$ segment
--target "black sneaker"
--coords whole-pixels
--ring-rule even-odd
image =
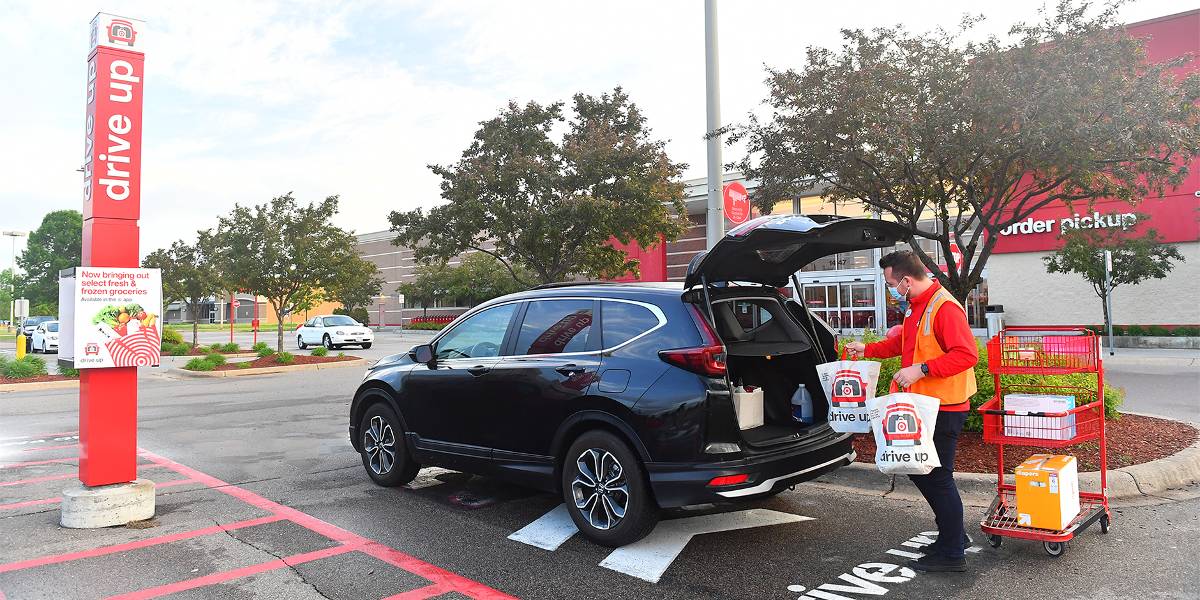
[[[919,571],[928,572],[965,572],[967,568],[965,557],[954,559],[931,553],[909,563],[911,567]]]

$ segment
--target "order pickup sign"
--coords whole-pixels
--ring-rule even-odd
[[[92,267],[78,267],[60,273],[60,347],[72,355],[59,358],[72,361],[75,369],[116,367],[157,366],[160,362],[162,297],[161,274],[159,269]]]

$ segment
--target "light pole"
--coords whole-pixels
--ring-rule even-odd
[[[24,237],[28,236],[28,232],[14,231],[3,231],[1,235],[12,238],[12,251],[10,273],[10,287],[11,291],[10,298],[10,305],[9,322],[10,326],[15,326],[15,279],[16,275],[15,264],[15,245],[17,237]]]
[[[706,245],[709,250],[724,236],[724,218],[722,201],[723,175],[721,144],[721,137],[713,132],[721,127],[720,113],[717,14],[716,0],[705,0],[706,100],[707,125],[707,178]]]

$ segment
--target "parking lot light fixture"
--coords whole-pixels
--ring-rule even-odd
[[[15,326],[15,281],[16,277],[15,260],[15,245],[17,237],[27,237],[29,232],[11,230],[2,231],[2,235],[12,239],[12,247],[10,273],[10,299],[9,326]]]

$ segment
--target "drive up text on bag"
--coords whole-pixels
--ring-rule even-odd
[[[880,370],[880,363],[872,361],[854,361],[846,360],[846,353],[843,349],[842,360],[816,365],[817,373],[829,404],[828,423],[835,432],[844,433],[866,433],[870,431],[871,425],[867,409],[867,402],[874,397]]]
[[[941,464],[932,438],[940,405],[939,399],[919,394],[899,391],[894,381],[889,394],[868,400],[867,406],[876,443],[876,465],[883,474],[925,475]]]

